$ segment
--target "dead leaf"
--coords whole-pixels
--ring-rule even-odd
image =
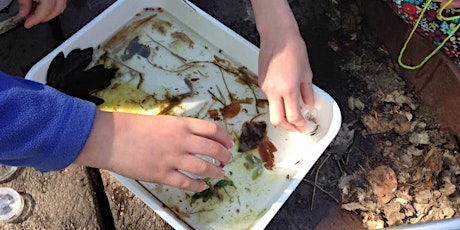
[[[424,167],[430,170],[435,177],[437,177],[442,169],[442,160],[443,154],[441,150],[441,149],[438,148],[433,146],[428,152],[424,159]]]
[[[369,134],[374,134],[385,133],[391,131],[391,128],[387,121],[377,119],[375,116],[369,115],[363,115],[362,117],[362,121],[368,132],[366,133]]]
[[[368,181],[372,188],[373,192],[379,199],[382,204],[388,203],[392,199],[394,198],[394,193],[396,190],[398,185],[396,175],[394,171],[390,167],[383,165],[384,166],[379,166],[369,172],[368,177]]]
[[[405,215],[399,211],[401,211],[401,204],[395,201],[393,201],[383,206],[383,209],[385,216],[387,220],[387,224],[390,226],[392,226],[396,224],[401,224],[403,219],[405,218]]]
[[[348,100],[348,105],[351,111],[352,110],[357,109],[362,111],[363,109],[364,111],[365,106],[363,102],[358,98],[353,97],[349,97]]]
[[[430,143],[430,138],[427,132],[421,132],[419,133],[412,133],[410,137],[409,136],[409,140],[412,144],[417,145],[429,145]]]
[[[405,95],[404,91],[400,91],[396,90],[391,93],[386,95],[381,100],[385,102],[391,103],[395,103],[399,106],[404,106],[402,105],[406,104],[413,110],[417,109],[418,106],[414,99],[409,97]]]
[[[221,109],[222,116],[225,118],[232,118],[239,114],[241,107],[240,103],[234,102],[230,104],[225,106]]]
[[[177,41],[181,41],[187,44],[188,44],[189,48],[193,48],[194,47],[194,43],[185,33],[179,32],[176,31],[176,32],[171,33],[171,37]]]
[[[399,114],[395,114],[392,121],[390,123],[391,128],[393,128],[395,132],[402,136],[410,132],[411,130],[411,124],[409,120],[403,115]]]
[[[341,207],[346,210],[349,211],[363,210],[367,210],[368,209],[359,203],[357,202],[351,202],[353,203],[342,204],[342,206]]]
[[[165,35],[168,29],[170,29],[172,25],[170,22],[158,19],[154,21],[152,25],[152,30],[155,31],[159,32],[160,34]]]
[[[335,40],[331,40],[333,41],[328,41],[328,44],[331,49],[335,52],[339,52],[341,49],[340,47]]]
[[[454,192],[455,194],[456,189],[456,185],[453,184],[449,182],[446,182],[440,190],[441,193],[445,196],[449,196],[453,194]]]

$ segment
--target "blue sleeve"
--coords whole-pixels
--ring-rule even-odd
[[[33,167],[42,171],[50,171],[63,169],[72,163],[77,157],[83,148],[90,133],[96,113],[96,106],[92,103],[81,100],[64,94],[46,85],[20,78],[12,77],[0,72],[0,164]]]

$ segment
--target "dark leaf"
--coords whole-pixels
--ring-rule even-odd
[[[244,123],[242,128],[242,132],[239,139],[239,146],[238,150],[239,152],[243,152],[257,148],[265,136],[266,134],[266,126],[267,126],[265,122],[256,122],[252,121],[250,122],[246,122]]]
[[[98,105],[103,103],[103,100],[92,95],[91,94],[97,91],[107,88],[111,83],[111,81],[115,75],[117,69],[107,69],[102,65],[98,65],[86,70],[86,69],[92,60],[93,48],[88,48],[83,50],[77,49],[71,51],[66,58],[62,52],[57,55],[50,64],[47,75],[47,84],[71,96],[77,97],[84,100],[90,101]]]
[[[136,36],[136,37],[132,39],[126,48],[123,55],[122,54],[121,59],[122,61],[126,61],[130,59],[136,54],[137,54],[145,58],[147,58],[151,55],[150,54],[151,51],[149,46],[145,45],[139,43],[139,37]]]

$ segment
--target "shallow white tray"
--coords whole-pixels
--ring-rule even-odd
[[[252,207],[258,214],[252,219],[244,220],[236,214],[225,215],[225,221],[207,219],[203,222],[203,216],[209,216],[214,211],[209,211],[204,214],[194,214],[182,215],[187,205],[183,204],[178,204],[177,199],[182,199],[184,191],[171,188],[166,189],[155,184],[137,181],[112,173],[116,178],[172,226],[177,229],[237,229],[241,228],[262,229],[268,224],[305,176],[336,135],[341,125],[341,115],[337,104],[330,96],[314,85],[316,115],[315,116],[320,126],[320,130],[315,136],[303,135],[296,133],[290,133],[270,125],[267,116],[259,118],[268,122],[268,136],[278,149],[276,153],[276,170],[286,170],[285,178],[270,184],[256,184],[262,187],[269,187],[268,190],[261,189],[265,194],[254,196],[255,192],[236,194],[241,197],[241,201],[254,202],[261,205],[259,209]],[[62,51],[66,54],[76,48],[99,47],[103,44],[147,8],[161,8],[172,15],[183,24],[184,28],[202,37],[208,45],[194,44],[202,48],[201,55],[204,49],[213,53],[219,48],[219,54],[237,64],[246,66],[250,72],[257,73],[258,53],[258,48],[253,45],[189,2],[180,0],[139,0],[133,1],[119,0],[102,13],[65,42],[32,67],[25,78],[45,83],[47,70],[50,63],[57,54]],[[147,82],[144,90],[154,89],[155,80],[150,86]],[[237,170],[229,164],[225,169],[227,173],[231,170]],[[233,178],[237,184],[240,175]],[[235,207],[230,205],[228,209],[233,211]],[[240,126],[243,121],[236,121]],[[171,82],[167,84],[177,84],[177,82]],[[242,215],[248,214],[241,210]],[[233,225],[228,223],[241,223]],[[212,83],[212,79],[207,83]]]

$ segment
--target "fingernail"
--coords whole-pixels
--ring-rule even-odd
[[[225,176],[225,171],[222,169],[221,169],[219,174],[219,178],[221,178]]]
[[[231,145],[228,150],[229,150],[235,146],[235,142],[233,140],[231,144]]]
[[[200,188],[200,192],[201,191],[205,190],[209,188],[207,184],[203,182],[200,187],[199,190]]]
[[[230,150],[229,149],[230,158],[227,163],[227,164],[231,162],[232,162],[233,158],[233,156]]]
[[[219,167],[222,169],[226,166],[225,165],[221,163],[220,163]]]

